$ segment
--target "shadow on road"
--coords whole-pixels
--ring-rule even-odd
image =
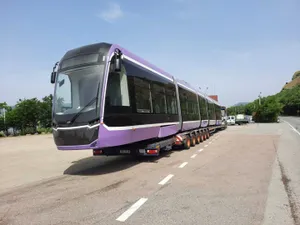
[[[64,172],[64,174],[73,175],[89,176],[106,174],[115,172],[127,169],[141,163],[158,163],[160,158],[165,157],[170,157],[173,151],[163,152],[158,157],[152,156],[144,157],[122,156],[94,156],[81,159],[77,161],[71,162],[74,164],[67,168]]]

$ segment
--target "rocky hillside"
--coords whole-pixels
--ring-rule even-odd
[[[290,89],[296,86],[300,85],[300,71],[296,71],[293,76],[291,81],[286,83],[283,88],[284,89]]]

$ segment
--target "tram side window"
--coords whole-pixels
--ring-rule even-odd
[[[216,115],[215,104],[211,103],[212,113],[214,121],[216,119]]]
[[[182,116],[184,121],[188,121],[199,120],[199,110],[198,106],[197,97],[195,94],[188,91],[180,87],[179,87],[180,105],[181,103]]]
[[[216,120],[218,117],[218,108],[216,107],[219,107],[215,104],[214,103],[215,114]]]
[[[138,113],[151,113],[153,112],[152,107],[151,97],[150,88],[150,83],[147,81],[137,77],[134,77],[135,96],[136,105],[136,109]]]
[[[208,119],[207,114],[206,104],[205,99],[201,96],[199,96],[199,103],[201,116],[202,120],[206,120]]]
[[[191,101],[190,97],[188,100],[188,106],[189,120],[194,120],[195,118],[194,119],[195,115],[194,105],[193,101]]]
[[[107,86],[106,99],[106,105],[109,106],[130,106],[128,83],[126,71],[124,66],[122,66],[122,68],[121,72],[115,72],[111,70],[111,71],[108,76]]]
[[[208,119],[208,111],[206,99],[203,98],[202,101],[202,103],[203,115],[204,113],[203,118]]]
[[[208,116],[210,120],[213,119],[212,111],[211,106],[211,105],[208,101],[207,105],[208,107]]]
[[[184,89],[180,87],[179,88],[179,89],[180,106],[181,106],[182,117],[184,121],[188,121],[189,120],[188,115],[188,105],[186,93]]]
[[[175,88],[176,87],[172,88],[168,87],[166,88],[165,89],[166,98],[167,106],[167,113],[170,114],[176,114],[178,113],[177,106],[177,102]]]
[[[199,108],[197,99],[197,95],[193,93],[194,94],[191,94],[192,99],[193,111],[193,120],[198,120],[200,119],[199,114]]]
[[[154,113],[161,114],[166,114],[167,112],[167,104],[166,99],[165,88],[161,85],[154,83],[152,83],[151,92],[151,96],[153,105],[153,109]]]
[[[136,106],[136,112],[139,113],[167,114],[178,114],[176,92],[175,85],[171,82],[167,81],[163,78],[156,74],[131,62],[124,60],[124,64],[126,68],[127,74],[129,78],[130,90],[129,90],[132,102],[132,107]]]
[[[199,120],[199,113],[198,109],[197,96],[193,93],[186,91],[185,91],[187,96],[187,100],[188,110],[187,109],[188,116],[188,120],[192,121],[193,120]]]
[[[187,111],[189,118],[187,119],[191,120],[193,112],[193,108],[192,103],[190,100],[191,99],[187,99]]]

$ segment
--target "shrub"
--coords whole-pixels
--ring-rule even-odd
[[[0,137],[6,137],[5,133],[2,131],[0,131]]]
[[[260,105],[255,113],[254,118],[253,118],[255,122],[267,122],[265,123],[273,122],[277,122],[278,117],[280,114],[282,110],[283,105],[273,96],[268,96],[270,97],[267,97],[262,100],[262,104]]]
[[[52,133],[52,128],[48,128],[40,127],[37,129],[37,131],[39,134],[43,134]]]

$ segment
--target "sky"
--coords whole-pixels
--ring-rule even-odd
[[[68,50],[89,44],[100,42],[116,43],[152,63],[176,77],[204,90],[208,87],[207,94],[217,94],[222,105],[229,106],[239,102],[249,102],[257,98],[260,92],[265,96],[271,95],[280,91],[286,81],[290,81],[293,74],[296,70],[300,70],[300,0],[254,0],[250,1],[232,0],[159,0],[146,1],[128,0],[111,1],[105,0],[74,1],[70,0],[34,1],[12,1],[2,1],[0,9],[0,102],[6,101],[10,105],[14,105],[19,99],[36,97],[41,98],[53,92],[54,87],[50,82],[50,76],[53,66]]]

